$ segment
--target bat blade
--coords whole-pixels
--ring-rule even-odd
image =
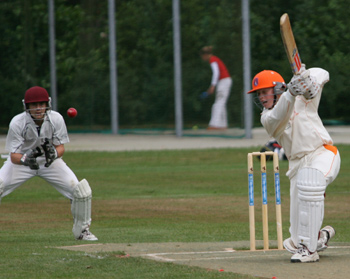
[[[288,14],[286,13],[281,16],[280,21],[280,29],[283,42],[286,53],[292,70],[293,74],[298,74],[302,64],[300,56],[297,47],[294,37]]]

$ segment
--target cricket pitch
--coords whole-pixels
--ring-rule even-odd
[[[190,243],[177,242],[167,243],[137,243],[87,244],[71,246],[58,247],[56,248],[89,253],[98,253],[123,251],[127,256],[134,257],[140,257],[153,260],[200,267],[202,268],[255,276],[261,278],[306,278],[310,279],[315,278],[346,278],[350,273],[350,243],[335,243],[326,250],[320,253],[320,262],[307,264],[291,263],[290,260],[291,254],[284,250],[269,250],[265,251],[261,250],[253,251],[245,250],[249,245],[249,241],[239,241],[237,242],[214,242],[198,243],[194,242]],[[271,247],[277,246],[275,242],[270,242]],[[257,241],[258,247],[262,245],[262,241]]]

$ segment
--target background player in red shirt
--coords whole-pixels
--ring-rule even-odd
[[[216,91],[215,101],[212,107],[211,116],[208,129],[225,129],[228,127],[227,114],[226,104],[229,96],[232,83],[232,80],[228,71],[224,63],[217,57],[212,54],[212,46],[205,46],[200,50],[200,54],[203,61],[209,62],[212,70],[212,76],[211,83],[207,91],[202,93],[201,98],[205,98],[212,94]]]

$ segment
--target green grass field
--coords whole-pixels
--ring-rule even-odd
[[[249,240],[247,173],[246,154],[253,149],[212,149],[206,150],[123,152],[67,152],[63,158],[80,179],[87,178],[93,190],[92,226],[91,230],[99,239],[98,243],[189,242],[212,242]],[[51,186],[38,177],[27,182],[9,196],[3,198],[0,208],[0,278],[196,278],[250,278],[242,275],[158,262],[133,257],[123,258],[119,256],[125,252],[90,254],[57,249],[53,247],[86,244],[75,240],[71,232],[72,222],[70,203]],[[349,204],[350,192],[348,184],[350,173],[350,146],[338,146],[342,159],[341,171],[336,181],[327,188],[324,223],[332,225],[338,230],[333,242],[350,242],[350,236],[347,229],[350,227]],[[283,224],[284,237],[288,236],[289,210],[289,181],[284,175],[287,170],[287,161],[280,162]],[[268,183],[269,209],[269,229],[270,239],[275,239],[274,198],[271,178]],[[261,214],[256,211],[257,239],[262,239],[261,226]],[[256,160],[256,196],[260,195],[259,186],[258,162]],[[256,208],[259,208],[260,198],[256,197]],[[268,162],[268,174],[271,169],[272,162]]]

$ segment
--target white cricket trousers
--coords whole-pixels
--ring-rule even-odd
[[[340,160],[339,149],[336,155],[331,151],[322,146],[315,151],[299,160],[299,170],[305,167],[317,169],[323,173],[326,180],[326,184],[327,186],[334,181],[338,174],[340,169],[341,159]],[[290,230],[291,237],[295,245],[298,245],[298,236],[299,214],[298,197],[297,178],[297,174],[293,175],[293,177],[290,177]],[[322,220],[319,220],[321,224],[323,220],[323,213],[322,215]]]
[[[4,187],[4,191],[2,197],[6,196],[12,192],[26,181],[31,178],[35,176],[41,177],[55,188],[59,192],[64,196],[73,201],[73,196],[74,188],[79,182],[76,176],[70,168],[66,164],[61,158],[56,159],[48,168],[43,165],[46,163],[45,158],[37,158],[40,168],[37,170],[33,170],[26,166],[14,164],[12,163],[10,158],[8,158],[0,170],[0,178],[3,182]]]
[[[222,128],[227,128],[228,124],[227,115],[227,110],[226,105],[228,97],[229,97],[232,84],[232,79],[229,77],[222,79],[217,83],[216,90],[216,92],[215,101],[212,107],[210,123],[209,121],[209,127]]]

